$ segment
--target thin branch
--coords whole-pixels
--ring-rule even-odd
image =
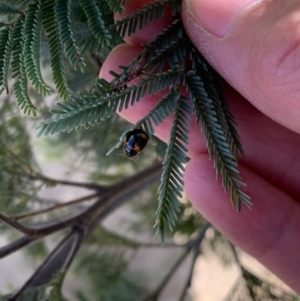
[[[106,216],[110,213],[117,207],[127,201],[132,199],[137,193],[142,191],[151,184],[158,180],[161,174],[161,162],[147,169],[116,184],[111,187],[111,193],[106,196],[104,196],[89,207],[80,217],[84,219],[89,219],[92,224],[91,226],[91,230],[97,225],[98,221]]]
[[[29,228],[25,227],[19,223],[13,220],[8,217],[7,217],[1,213],[0,214],[0,220],[1,220],[8,225],[13,228],[24,234],[31,235],[32,233],[32,232]]]
[[[20,238],[5,246],[0,248],[0,259],[5,257],[22,248],[26,246],[32,242],[38,239],[38,237],[31,237],[27,235]]]
[[[104,231],[115,238],[116,239],[123,241],[126,244],[134,245],[134,246],[142,248],[181,248],[185,246],[185,244],[183,245],[178,244],[170,242],[171,243],[166,243],[163,245],[159,243],[146,243],[131,239],[132,238],[125,237],[115,232],[109,230],[102,226],[100,227],[104,230],[101,231]]]
[[[199,232],[198,237],[194,240],[192,244],[193,246],[193,255],[192,262],[190,266],[189,273],[187,278],[181,295],[179,299],[179,301],[183,301],[185,297],[187,291],[191,284],[191,282],[193,275],[194,267],[197,259],[200,253],[200,245],[204,237],[207,230],[211,225],[209,222],[206,222],[201,228]]]
[[[94,193],[74,200],[62,203],[59,203],[44,209],[34,211],[27,213],[11,216],[10,215],[10,219],[16,221],[39,215],[41,214],[48,213],[55,210],[60,209],[65,207],[70,206],[83,202],[87,201],[98,196],[100,194],[96,193]]]
[[[21,295],[30,285],[34,280],[40,273],[50,261],[53,257],[59,250],[63,245],[67,243],[69,239],[71,239],[74,234],[75,234],[74,230],[72,230],[62,239],[42,263],[36,270],[32,275],[18,291],[11,297],[6,300],[9,301],[16,301]]]
[[[180,300],[184,300],[181,298],[183,298],[188,287],[189,287],[194,265],[197,257],[199,253],[199,248],[202,241],[208,228],[210,227],[210,223],[206,222],[201,228],[198,235],[195,239],[190,240],[185,246],[185,252],[181,255],[173,266],[169,271],[160,284],[156,289],[156,290],[144,298],[143,301],[154,301],[158,300],[159,297],[164,288],[171,278],[174,273],[183,261],[190,253],[193,249],[194,256],[193,257],[192,267],[190,270],[190,272],[188,280],[189,280],[186,284]]]
[[[183,261],[189,254],[191,250],[190,248],[186,248],[182,255],[180,256],[176,262],[172,267],[167,274],[163,279],[160,284],[156,289],[156,290],[146,297],[143,301],[156,301],[167,283],[168,283],[170,279],[177,269],[181,264]]]
[[[43,227],[37,228],[30,227],[26,227],[19,223],[14,221],[0,213],[0,220],[1,220],[6,223],[12,227],[29,236],[35,237],[36,236],[45,236],[52,233],[56,232],[62,229],[72,225],[76,221],[78,216],[75,216],[64,220],[54,224]]]
[[[90,232],[97,224],[99,220],[111,212],[113,208],[122,204],[127,200],[131,199],[133,195],[142,190],[148,185],[159,179],[161,169],[160,164],[158,164],[135,175],[108,188],[106,192],[93,204],[88,209],[77,215],[51,225],[33,228],[34,227],[25,227],[19,223],[15,222],[23,229],[25,228],[28,235],[0,249],[0,258],[8,255],[33,241],[63,229],[76,226],[86,229]],[[6,219],[11,222],[7,217]]]
[[[38,173],[35,173],[35,175],[29,174],[27,174],[28,178],[32,180],[36,180],[41,181],[44,183],[52,183],[55,185],[63,185],[68,186],[79,187],[97,191],[98,193],[102,193],[106,191],[107,191],[108,187],[101,185],[93,183],[80,182],[72,181],[60,180],[54,179]]]

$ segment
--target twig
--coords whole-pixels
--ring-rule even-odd
[[[192,244],[193,246],[193,255],[192,262],[190,266],[189,273],[184,286],[183,290],[179,299],[179,301],[183,301],[185,297],[187,291],[191,284],[191,282],[193,275],[194,267],[197,259],[200,253],[200,245],[203,239],[208,228],[211,226],[209,222],[206,222],[201,228],[199,232],[198,237],[194,240]]]
[[[74,200],[62,203],[59,203],[44,209],[34,211],[27,213],[11,216],[9,218],[15,221],[16,221],[31,217],[42,214],[51,212],[52,211],[76,204],[86,201],[87,201],[98,196],[100,194],[96,193],[94,193]]]
[[[67,243],[69,239],[71,239],[74,234],[77,234],[73,231],[75,230],[72,230],[64,237],[52,251],[47,257],[44,261],[36,270],[33,274],[25,283],[13,296],[6,300],[9,301],[16,301],[21,295],[30,285],[34,280],[40,273],[55,255],[63,245]]]
[[[52,183],[55,185],[60,185],[80,187],[88,189],[97,191],[97,192],[101,193],[105,192],[108,188],[108,187],[101,185],[93,183],[89,183],[72,181],[61,180],[53,179],[44,175],[37,173],[34,174],[36,175],[29,174],[25,175],[30,179],[33,180],[38,180],[43,182],[44,183]]]
[[[167,283],[168,283],[170,279],[174,273],[181,264],[185,258],[189,255],[191,249],[190,248],[186,248],[182,255],[180,256],[176,262],[172,267],[167,274],[163,279],[160,284],[156,289],[156,290],[149,295],[144,298],[143,301],[156,301],[162,291]]]
[[[190,272],[188,280],[189,280],[186,284],[183,292],[180,298],[183,300],[182,297],[183,298],[188,287],[189,287],[194,265],[197,257],[199,253],[199,247],[204,237],[207,230],[210,226],[210,223],[207,222],[202,226],[196,239],[194,239],[188,242],[185,246],[185,251],[178,259],[174,265],[169,271],[160,284],[155,290],[155,291],[151,293],[142,300],[145,301],[156,301],[167,283],[168,283],[170,279],[174,273],[183,261],[189,254],[192,249],[194,253],[192,267],[190,270]]]
[[[131,199],[132,195],[142,190],[147,186],[159,178],[160,174],[160,165],[156,165],[143,171],[132,177],[110,187],[101,196],[98,200],[82,213],[59,222],[52,225],[36,228],[25,227],[17,222],[19,228],[19,226],[29,234],[2,248],[0,248],[0,258],[4,257],[32,242],[38,239],[63,229],[77,225],[89,230],[89,232],[97,225],[98,221],[109,213],[114,208],[119,205],[123,204],[126,200]],[[108,211],[104,209],[108,207]],[[6,218],[10,222],[11,222],[7,217]]]
[[[132,238],[125,237],[115,232],[109,230],[102,226],[99,226],[102,228],[102,232],[103,231],[114,237],[114,238],[124,242],[126,244],[131,245],[142,248],[181,248],[186,245],[180,245],[175,243],[169,242],[171,243],[166,243],[163,245],[159,243],[146,243],[131,239]]]
[[[31,229],[28,228],[13,220],[8,217],[7,217],[1,213],[0,214],[0,220],[1,220],[8,225],[15,229],[24,234],[31,235],[32,235],[32,233]]]
[[[5,246],[0,248],[0,259],[5,257],[20,249],[34,241],[38,239],[38,237],[36,237],[24,236],[20,238]]]

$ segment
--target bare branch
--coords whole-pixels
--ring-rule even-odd
[[[78,232],[78,229],[74,229],[68,233],[57,245],[33,274],[17,292],[11,297],[6,301],[16,301],[25,290],[30,287],[34,287],[39,286],[45,284],[49,282],[54,273],[64,266],[67,259],[67,267],[69,264],[69,259],[72,259],[74,256],[74,252],[78,251],[78,244],[80,245],[82,238],[81,239],[82,233]],[[54,270],[52,269],[52,273],[46,272],[48,273],[43,273],[46,275],[46,279],[41,277],[44,269],[50,266],[51,261],[55,258],[59,258],[60,262],[56,265]],[[60,258],[60,251],[65,247],[67,247],[67,257],[63,258]],[[71,246],[69,245],[71,242]]]
[[[181,264],[186,257],[190,254],[191,250],[192,250],[194,254],[192,264],[192,268],[190,269],[189,280],[186,284],[184,288],[184,290],[182,294],[184,296],[186,291],[190,284],[190,280],[192,276],[193,268],[197,257],[199,253],[199,248],[202,241],[208,228],[210,227],[210,223],[207,222],[202,226],[196,239],[194,239],[188,242],[185,246],[185,250],[182,255],[181,255],[173,266],[169,271],[155,291],[151,293],[142,300],[145,301],[154,301],[158,300],[159,296],[174,273]],[[183,300],[182,297],[181,295],[181,300]]]
[[[166,285],[169,281],[172,276],[183,261],[189,254],[191,250],[190,248],[186,248],[185,250],[167,274],[163,279],[160,284],[156,289],[156,290],[146,297],[143,301],[157,301],[160,294]]]
[[[8,225],[15,229],[24,234],[30,235],[32,234],[31,230],[25,227],[19,223],[13,220],[8,217],[7,217],[1,213],[0,214],[0,220],[1,220]]]
[[[87,201],[98,196],[100,194],[96,193],[94,193],[74,200],[62,203],[59,203],[44,209],[34,211],[27,213],[11,216],[9,218],[15,221],[24,219],[42,214],[51,212],[52,211],[77,204],[82,202]]]
[[[38,173],[33,174],[35,175],[29,174],[27,174],[28,178],[31,180],[36,180],[41,181],[44,183],[51,183],[54,185],[63,185],[68,186],[79,187],[97,191],[98,193],[102,193],[106,191],[106,190],[110,188],[102,185],[91,183],[80,182],[72,181],[60,180],[54,179]]]
[[[0,259],[5,257],[20,249],[34,241],[38,239],[38,237],[36,237],[24,236],[20,238],[5,246],[0,248]]]
[[[99,220],[109,214],[112,210],[126,201],[131,199],[133,195],[142,190],[147,186],[159,179],[161,167],[160,164],[158,164],[141,172],[136,175],[109,187],[98,199],[98,200],[87,209],[81,213],[77,215],[47,226],[39,227],[25,227],[19,223],[13,222],[23,229],[27,235],[3,248],[0,248],[0,258],[6,256],[28,244],[35,240],[66,228],[72,227],[76,226],[85,229],[90,233],[94,227],[96,227]],[[10,224],[12,222],[9,218],[5,217]]]
[[[209,222],[206,222],[201,228],[199,232],[198,237],[194,240],[192,241],[191,245],[193,248],[193,256],[189,271],[188,276],[185,283],[183,290],[179,299],[179,301],[183,301],[185,297],[187,291],[191,284],[194,268],[196,261],[200,253],[200,246],[203,239],[208,228],[211,226]]]

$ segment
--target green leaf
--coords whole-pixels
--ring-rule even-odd
[[[19,77],[21,75],[20,73],[20,69],[22,53],[22,33],[24,21],[24,17],[23,17],[16,20],[15,23],[13,30],[13,37],[12,56],[11,63],[12,77],[15,78]]]
[[[58,133],[62,131],[70,131],[74,129],[77,129],[82,126],[87,127],[92,126],[109,117],[116,112],[119,106],[119,111],[123,108],[129,105],[133,105],[145,95],[145,91],[149,88],[148,94],[150,95],[175,84],[180,81],[180,77],[181,73],[176,69],[156,75],[145,76],[137,85],[120,89],[110,86],[110,84],[103,79],[99,79],[91,92],[86,94],[82,94],[80,97],[64,103],[57,103],[58,108],[52,110],[52,114],[56,112],[57,116],[43,122],[38,127],[39,131],[37,137]]]
[[[41,27],[41,10],[40,3],[33,3],[28,6],[28,10],[26,16],[22,34],[23,38],[23,55],[25,62],[25,69],[27,77],[34,89],[44,96],[50,94],[51,90],[46,84],[43,79],[41,74],[40,67],[40,49]]]
[[[149,5],[144,5],[144,9],[139,9],[128,17],[124,18],[120,21],[118,21],[113,25],[110,26],[110,29],[116,29],[118,34],[123,38],[127,35],[129,36],[135,33],[137,29],[142,29],[146,25],[162,18],[164,15],[165,10],[169,3],[171,6],[172,14],[173,16],[180,11],[180,2],[182,1],[176,0],[164,0],[162,1],[154,1],[148,4]]]
[[[219,77],[210,65],[206,61],[200,53],[192,46],[191,57],[193,67],[196,71],[197,75],[203,79],[203,84],[205,89],[209,94],[212,100],[217,113],[216,117],[221,125],[224,132],[229,142],[230,147],[236,158],[239,152],[243,155],[243,151],[239,136],[235,128],[236,124],[234,117],[228,105],[228,102],[225,96],[224,92],[224,88]]]
[[[230,147],[230,142],[224,132],[222,125],[218,120],[219,108],[216,108],[210,96],[204,87],[204,85],[200,77],[195,75],[194,71],[190,71],[186,74],[185,83],[188,91],[192,100],[193,100],[197,119],[197,123],[201,122],[207,145],[210,156],[214,156],[217,179],[222,174],[222,185],[225,191],[229,188],[231,189],[231,200],[233,205],[237,204],[238,211],[241,211],[241,204],[244,203],[249,208],[251,208],[250,198],[246,194],[241,191],[239,187],[245,185],[241,180],[235,155]]]
[[[49,45],[50,49],[51,59],[50,61],[53,74],[53,79],[61,99],[66,100],[70,98],[71,91],[69,89],[66,77],[65,67],[65,63],[62,44],[61,40],[59,36],[58,28],[54,8],[54,2],[50,0],[42,1],[42,23],[44,28],[47,35]]]
[[[73,29],[73,23],[71,16],[72,0],[64,1],[66,0],[56,0],[55,10],[57,18],[59,33],[62,43],[64,47],[64,51],[65,55],[75,70],[80,69],[84,72],[86,65],[86,63],[83,57],[75,39],[75,35]]]
[[[10,14],[19,13],[21,12],[15,7],[14,6],[4,2],[0,2],[0,15]]]
[[[23,112],[23,113],[28,115],[29,116],[32,114],[35,118],[36,116],[36,107],[32,104],[28,91],[28,84],[25,73],[25,69],[22,63],[21,68],[21,75],[18,81],[15,83],[14,88],[16,99],[18,105]]]
[[[99,8],[94,0],[80,0],[80,3],[86,15],[90,29],[92,33],[97,39],[99,43],[103,46],[107,46],[110,45],[112,37],[111,36],[107,28],[106,28],[104,19],[102,14]]]
[[[1,95],[4,89],[5,91],[7,84],[7,80],[10,60],[12,48],[12,42],[13,30],[10,28],[3,30],[0,33],[0,93]]]
[[[187,154],[188,136],[190,119],[190,115],[194,112],[190,100],[178,94],[176,103],[176,107],[168,145],[163,163],[163,170],[160,185],[158,189],[159,198],[159,204],[156,213],[156,225],[157,229],[155,237],[160,236],[163,243],[164,242],[166,229],[172,230],[178,217],[177,216],[180,206],[179,198],[182,197],[181,193],[183,190],[183,182],[179,179],[182,179],[185,168],[184,165],[188,160]]]
[[[124,8],[123,9],[122,4],[126,2],[126,0],[125,1],[123,0],[124,1],[116,0],[105,0],[107,4],[112,12],[116,12],[121,13]]]

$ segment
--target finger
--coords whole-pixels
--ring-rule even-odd
[[[296,0],[271,1],[267,0],[235,0],[227,1],[219,0],[215,1],[205,0],[184,0],[182,16],[185,27],[191,39],[196,46],[216,69],[231,85],[260,110],[276,121],[300,134],[300,91],[299,87],[300,75],[300,49],[299,45],[300,37],[299,25],[300,17],[300,2]]]
[[[256,258],[263,264],[270,269],[299,293],[300,291],[300,285],[299,281],[300,273],[299,267],[300,261],[299,255],[300,241],[297,239],[300,225],[300,205],[291,198],[263,179],[246,168],[241,168],[243,178],[249,185],[244,189],[246,193],[250,195],[254,204],[252,212],[244,207],[240,213],[233,214],[232,207],[228,201],[224,199],[224,193],[219,182],[215,180],[215,174],[211,168],[211,163],[204,154],[202,154],[190,160],[186,168],[185,177],[185,190],[189,199],[204,217],[225,234],[231,241]]]

